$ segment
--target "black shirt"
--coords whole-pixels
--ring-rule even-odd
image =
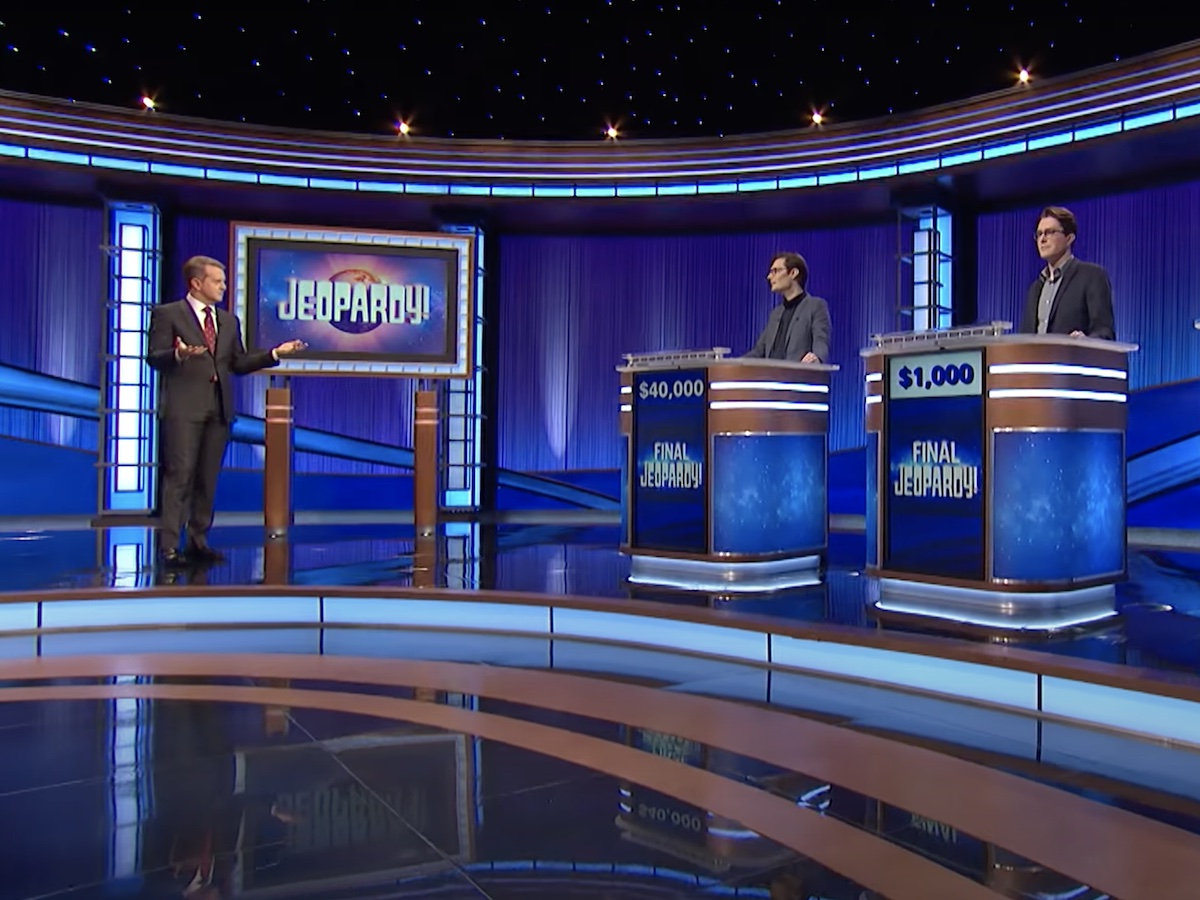
[[[802,291],[796,297],[784,300],[782,312],[773,345],[766,358],[772,359],[786,359],[786,347],[789,328],[797,308],[806,295],[806,291]]]

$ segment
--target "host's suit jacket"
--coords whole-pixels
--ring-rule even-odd
[[[1079,330],[1090,337],[1113,340],[1115,335],[1111,285],[1106,270],[1097,264],[1085,262],[1076,258],[1063,268],[1059,285],[1052,304],[1046,333],[1057,334],[1068,334]],[[1038,308],[1045,274],[1034,280],[1028,291],[1020,332],[1035,334],[1038,328]]]
[[[213,388],[212,378],[215,373],[222,403],[221,415],[226,423],[232,422],[234,415],[233,374],[241,375],[277,365],[270,351],[247,352],[242,341],[240,323],[236,317],[224,309],[214,307],[217,329],[216,352],[179,362],[175,357],[176,337],[188,345],[205,346],[204,332],[200,322],[185,299],[160,305],[152,309],[147,362],[162,373],[159,407],[160,416],[202,420],[210,412]]]
[[[827,302],[823,299],[806,293],[792,316],[786,339],[785,350],[785,360],[799,361],[810,351],[823,363],[828,363],[830,356],[829,346],[831,325]],[[774,345],[783,312],[783,304],[778,304],[771,312],[766,325],[753,348],[745,355],[749,358],[767,358]]]

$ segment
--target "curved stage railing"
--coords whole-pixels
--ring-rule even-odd
[[[808,673],[842,681],[1041,716],[1141,736],[1200,746],[1200,679],[959,640],[782,621],[775,618],[633,600],[622,601],[500,592],[248,585],[243,587],[48,591],[0,595],[0,631],[6,656],[40,656],[54,635],[192,628],[318,629],[321,633],[318,652],[324,652],[327,632],[365,628],[533,640],[523,664],[537,666],[540,658],[549,662],[554,642],[578,642],[668,653],[777,671]]]
[[[610,142],[604,146],[580,142],[531,142],[377,138],[363,135],[321,134],[170,117],[0,92],[0,155],[11,159],[208,182],[370,193],[509,198],[583,198],[678,196],[769,191],[860,182],[942,170],[1187,120],[1200,114],[1200,43],[1192,43],[1085,73],[893,119],[795,132],[704,140]]]

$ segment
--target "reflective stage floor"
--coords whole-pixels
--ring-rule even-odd
[[[550,648],[550,667],[531,663],[520,638],[492,637],[487,647],[460,633],[420,656],[433,631],[403,641],[385,628],[322,633],[319,654],[305,654],[265,625],[250,628],[60,635],[32,655],[0,657],[0,900],[119,897],[376,898],[766,898],[770,900],[1152,900],[1195,898],[1194,873],[1200,865],[1200,746],[1107,731],[1054,716],[840,680],[833,676],[580,639]],[[438,539],[432,567],[417,552],[410,525],[304,525],[287,542],[264,545],[261,528],[220,528],[211,537],[228,559],[213,566],[167,573],[148,566],[140,531],[29,530],[0,534],[0,590],[11,592],[75,588],[291,585],[408,588],[419,582],[445,588],[656,601],[665,610],[697,605],[765,619],[999,643],[1090,661],[1164,670],[1172,679],[1196,672],[1200,645],[1200,554],[1134,550],[1111,615],[1039,632],[895,613],[879,607],[878,585],[862,574],[863,536],[834,533],[827,565],[802,587],[762,595],[685,593],[629,584],[613,526],[453,525]]]
[[[873,897],[860,886],[729,820],[716,821],[705,811],[702,783],[691,805],[555,755],[553,740],[541,753],[436,727],[308,708],[171,699],[4,703],[0,739],[7,772],[0,785],[0,811],[8,832],[0,852],[5,871],[0,887],[2,898],[306,896],[315,897],[563,898],[835,897]],[[756,774],[787,795],[813,788],[812,781],[783,771]],[[630,737],[617,723],[597,723],[586,729],[617,745]],[[895,815],[895,837],[920,843],[922,834]],[[681,753],[698,760],[708,748],[676,740]],[[863,816],[866,803],[847,799],[846,816]],[[499,701],[482,709],[522,715]],[[457,708],[461,696],[433,700]]]
[[[1129,549],[1128,580],[1117,586],[1115,604],[1110,600],[1094,613],[1040,616],[1024,629],[997,616],[881,601],[876,581],[863,575],[864,537],[857,533],[831,533],[828,563],[802,587],[760,594],[669,590],[629,583],[629,560],[617,552],[616,526],[450,524],[437,542],[437,556],[430,575],[438,587],[650,600],[673,604],[698,605],[794,621],[953,636],[992,641],[1105,662],[1189,672],[1200,672],[1200,551]],[[118,538],[102,530],[39,530],[0,532],[0,591],[166,584],[240,585],[262,583],[269,574],[261,527],[214,528],[212,541],[228,558],[217,565],[163,572],[154,567],[146,530],[137,528]],[[411,525],[339,525],[298,525],[291,532],[283,581],[294,585],[408,587],[414,585],[415,544]],[[113,544],[133,540],[135,552],[124,558]]]

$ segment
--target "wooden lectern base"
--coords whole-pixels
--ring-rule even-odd
[[[292,430],[293,411],[290,387],[270,387],[266,394],[264,482],[264,526],[269,540],[286,536],[291,524]]]
[[[437,391],[421,390],[416,393],[414,416],[414,525],[418,537],[433,535],[436,530],[439,505],[438,500],[438,463],[437,458],[439,413]]]

